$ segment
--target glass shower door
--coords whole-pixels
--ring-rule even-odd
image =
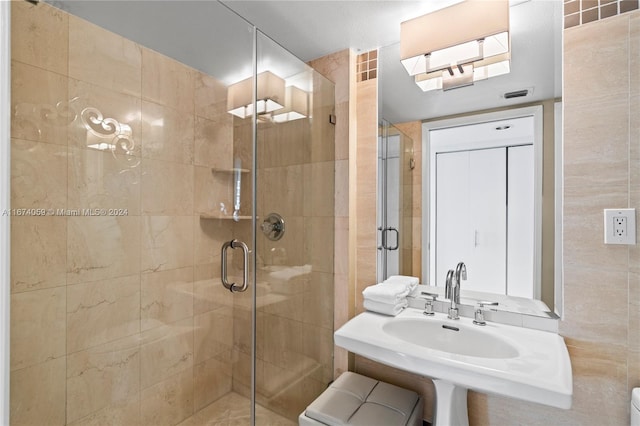
[[[256,384],[257,424],[282,424],[272,416],[276,414],[296,425],[299,414],[333,381],[334,185],[335,156],[334,127],[329,120],[334,111],[334,85],[267,37],[258,31],[257,40],[257,100],[265,105],[257,120],[257,157],[256,302]]]

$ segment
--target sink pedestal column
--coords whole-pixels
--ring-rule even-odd
[[[446,381],[438,379],[432,379],[435,387],[436,405],[434,412],[434,417],[433,426],[469,426],[467,404],[467,389],[455,385]]]

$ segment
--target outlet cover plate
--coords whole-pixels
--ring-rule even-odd
[[[634,208],[625,208],[623,209],[604,209],[604,243],[607,244],[630,245],[636,245],[636,216]],[[620,222],[624,223],[622,227],[618,225]]]

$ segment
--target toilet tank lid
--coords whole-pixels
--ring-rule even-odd
[[[638,388],[634,388],[632,391],[632,395],[631,400],[633,405],[639,410],[640,410],[640,387]]]

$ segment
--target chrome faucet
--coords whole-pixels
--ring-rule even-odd
[[[461,280],[467,280],[467,275],[466,266],[463,262],[459,262],[455,271],[451,270],[448,271],[446,279],[445,296],[452,302],[448,311],[448,318],[455,320],[459,319],[458,310],[457,306],[460,302],[460,294]]]

